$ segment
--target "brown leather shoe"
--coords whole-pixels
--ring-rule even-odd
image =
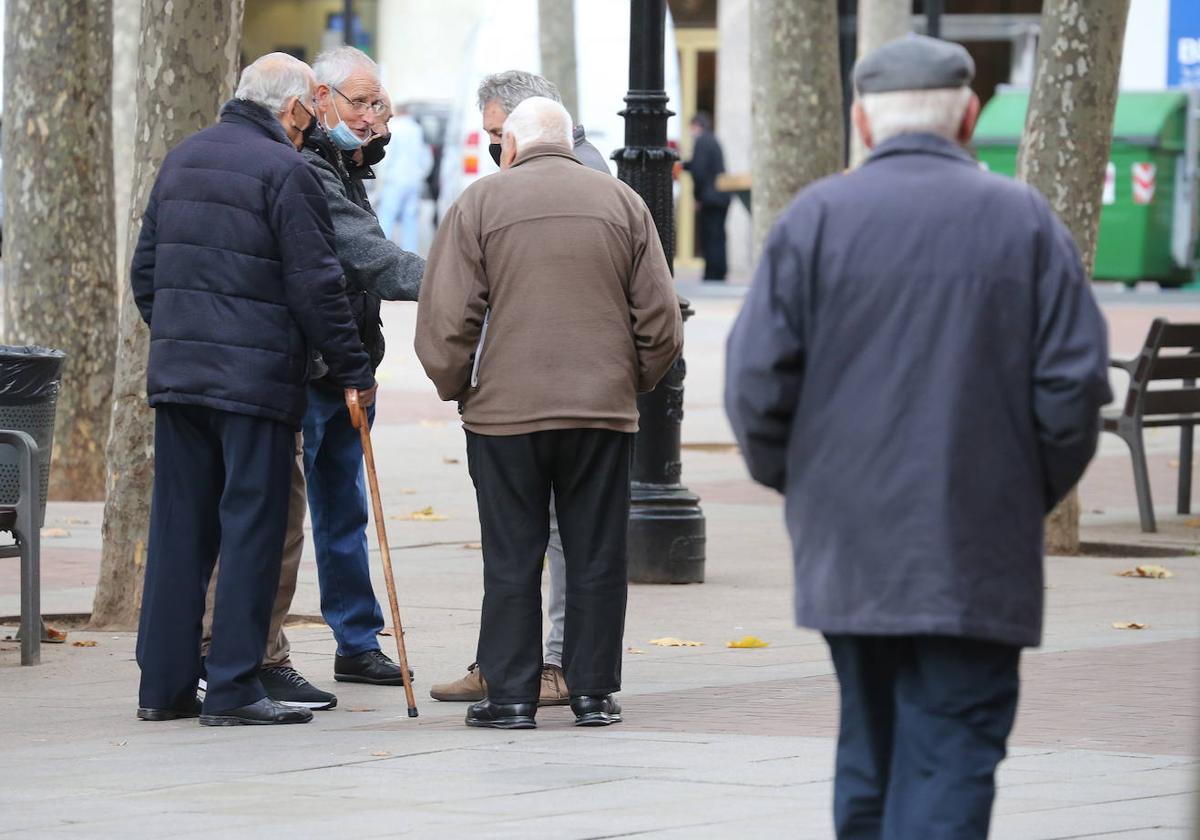
[[[456,681],[447,683],[434,684],[430,691],[430,696],[435,700],[450,702],[477,702],[483,700],[486,694],[486,684],[476,662],[468,667],[468,674]]]
[[[566,682],[565,675],[561,667],[555,665],[545,664],[542,670],[538,706],[567,705],[571,699]]]

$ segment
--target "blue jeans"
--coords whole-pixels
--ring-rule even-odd
[[[308,408],[303,422],[304,464],[320,590],[322,615],[333,631],[339,656],[352,656],[381,648],[376,636],[384,627],[383,615],[371,584],[367,538],[368,506],[359,433],[353,426],[341,391],[311,385],[308,390]],[[368,420],[373,424],[374,410],[373,406],[368,411]]]

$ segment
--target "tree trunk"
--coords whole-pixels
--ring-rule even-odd
[[[903,36],[911,30],[912,0],[859,0],[857,7],[857,54],[860,59],[885,44]],[[857,166],[865,160],[869,152],[856,131],[851,130],[851,166]]]
[[[1038,50],[1037,69],[1018,161],[1018,177],[1040,190],[1072,233],[1089,275],[1093,266],[1105,171],[1108,161],[1129,0],[1046,0],[1042,15],[1042,31]],[[1079,552],[1079,504],[1077,491],[1073,491],[1046,520],[1046,552],[1058,554]]]
[[[142,213],[166,151],[190,134],[211,124],[233,89],[238,67],[243,0],[178,3],[174,0],[143,0],[138,56],[136,129],[132,146],[117,150],[132,157],[134,169],[126,254],[131,254],[140,230]],[[133,627],[140,609],[153,472],[153,414],[146,404],[146,367],[149,336],[129,293],[121,303],[116,378],[112,408],[112,431],[108,443],[108,478],[102,537],[101,573],[93,606],[92,627]]]
[[[126,270],[128,265],[126,253],[130,212],[129,207],[132,190],[133,161],[130,149],[136,125],[136,95],[138,52],[142,0],[113,0],[113,89],[112,128],[114,143],[113,166],[114,184],[116,274],[115,283],[119,301],[127,284]]]
[[[542,75],[558,87],[564,105],[577,124],[580,120],[578,112],[577,73],[575,34],[574,0],[538,0],[539,30],[539,39]]]
[[[837,4],[826,0],[753,0],[751,26],[751,68],[754,138],[752,201],[756,254],[777,217],[801,188],[820,178],[839,171],[843,165],[842,88],[840,76]]]
[[[115,340],[113,267],[112,144],[110,116],[112,52],[110,0],[8,0],[6,8],[3,149],[6,213],[3,255],[7,342],[57,347],[67,354],[58,404],[49,491],[53,499],[98,500],[104,495],[104,445],[108,434]]]

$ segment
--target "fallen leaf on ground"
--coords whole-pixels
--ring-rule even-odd
[[[1195,518],[1187,520],[1184,524],[1188,527],[1196,528],[1200,527],[1200,518]]]
[[[68,530],[60,528],[43,528],[41,532],[41,537],[50,539],[57,538],[62,538],[69,537],[70,533]]]
[[[1159,579],[1170,578],[1174,576],[1172,572],[1160,565],[1140,565],[1133,568],[1118,573],[1118,576]]]
[[[446,425],[446,421],[436,420],[430,420],[426,419],[419,422],[419,425],[424,428],[440,428]]]
[[[82,524],[84,525],[91,524],[90,520],[86,519],[73,517],[69,517],[65,522],[70,525],[74,524],[75,525]]]
[[[1141,630],[1146,628],[1147,624],[1130,621],[1126,621],[1124,622],[1113,622],[1112,625],[1113,629],[1124,630]]]
[[[1172,469],[1178,469],[1180,466],[1180,461],[1176,459],[1168,460],[1168,467]]]
[[[444,464],[452,465],[455,464],[459,464],[460,460],[457,458],[444,457],[443,460]]]
[[[391,753],[387,751],[377,751],[371,753],[372,756],[381,757],[386,757],[391,755]]]
[[[763,648],[768,647],[769,643],[755,636],[748,635],[736,640],[731,640],[726,643],[727,648],[749,649],[754,648]]]
[[[72,647],[89,648],[97,646],[97,642],[93,640],[81,640],[72,642]]]
[[[636,648],[630,647],[626,649],[626,653],[633,654],[644,654],[646,651]]]
[[[482,550],[482,543],[467,543],[463,545],[463,549],[474,550]]]
[[[121,740],[123,741],[118,741],[110,742],[112,746],[123,747],[127,745],[127,741]]]
[[[418,491],[414,488],[400,488],[397,492],[402,495],[415,495]]]
[[[447,516],[435,513],[433,507],[431,506],[413,512],[407,515],[395,515],[390,518],[402,521],[424,521],[428,522],[437,521],[445,521],[449,518]]]
[[[360,707],[353,707],[351,708],[347,708],[346,711],[352,713],[374,712],[378,710],[374,708]]]
[[[694,647],[703,646],[703,642],[684,640],[673,637],[664,637],[658,639],[650,640],[650,644],[667,647]]]

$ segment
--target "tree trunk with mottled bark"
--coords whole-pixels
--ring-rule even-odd
[[[118,298],[124,294],[127,278],[126,248],[130,213],[129,206],[132,190],[133,161],[130,148],[136,125],[136,96],[138,49],[142,0],[113,0],[113,50],[112,113],[115,232],[116,271],[115,280]]]
[[[756,254],[778,216],[800,189],[819,178],[838,172],[843,166],[842,90],[839,65],[837,4],[826,0],[753,0],[751,26],[751,70],[754,134],[752,203]]]
[[[1089,276],[1093,266],[1104,179],[1109,153],[1129,0],[1046,0],[1042,15],[1042,32],[1038,49],[1037,68],[1018,160],[1018,177],[1040,190],[1072,233]],[[1072,491],[1046,520],[1046,547],[1050,554],[1078,553],[1080,508],[1077,491]]]
[[[238,66],[243,0],[180,3],[173,0],[143,0],[138,58],[136,131],[133,144],[116,152],[130,155],[134,163],[127,255],[132,253],[141,227],[141,217],[166,151],[189,135],[213,123],[221,104],[231,95]],[[92,627],[133,627],[140,609],[153,472],[153,414],[146,404],[146,370],[149,336],[129,293],[121,305],[116,380],[112,409],[112,430],[108,444],[108,479],[102,538],[101,574],[93,606]]]
[[[887,43],[910,32],[913,0],[857,0],[857,54],[860,59]],[[857,166],[865,160],[869,153],[858,132],[851,130],[851,166]]]
[[[557,86],[564,106],[578,124],[577,65],[575,35],[574,0],[539,0],[538,4],[541,74]]]
[[[103,499],[105,482],[104,445],[108,435],[115,337],[111,127],[110,118],[112,53],[110,0],[6,0],[3,145],[5,213],[3,253],[7,343],[44,345],[67,353],[58,403],[50,479],[51,498],[72,500]]]

